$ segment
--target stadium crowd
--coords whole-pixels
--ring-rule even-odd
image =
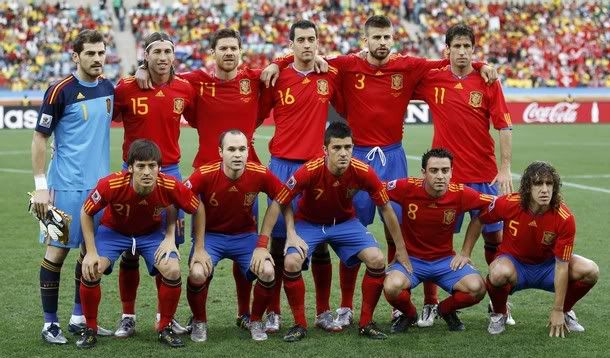
[[[476,57],[497,64],[504,85],[511,87],[595,87],[610,86],[610,22],[609,9],[593,2],[581,5],[556,1],[542,4],[481,4],[459,1],[441,1],[425,2],[418,0],[404,1],[404,12],[399,11],[401,0],[352,1],[347,5],[341,0],[292,0],[282,1],[264,0],[250,1],[238,0],[232,5],[193,0],[176,1],[173,5],[163,5],[158,1],[143,0],[127,13],[137,43],[154,31],[168,32],[177,43],[176,56],[180,64],[178,72],[200,67],[213,68],[213,62],[208,53],[210,34],[222,27],[233,27],[242,33],[244,62],[251,67],[263,67],[276,55],[282,54],[288,42],[287,34],[290,24],[299,18],[310,19],[318,24],[321,54],[330,55],[357,51],[360,47],[361,25],[367,17],[375,13],[385,13],[397,28],[395,50],[402,53],[437,58],[443,55],[445,30],[450,26],[463,20],[478,32]],[[111,12],[88,8],[74,8],[63,5],[20,5],[3,2],[0,6],[0,86],[15,90],[43,88],[50,82],[70,73],[71,64],[66,54],[61,51],[81,29],[95,27],[105,33],[110,44],[106,75],[115,82],[120,74],[120,59],[114,49]]]

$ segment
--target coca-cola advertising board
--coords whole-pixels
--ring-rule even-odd
[[[513,124],[585,124],[610,123],[610,102],[543,102],[536,101],[532,102],[511,102],[507,103]]]

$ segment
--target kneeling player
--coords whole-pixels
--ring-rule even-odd
[[[267,307],[275,283],[273,261],[267,249],[267,239],[259,240],[256,230],[256,221],[252,214],[252,208],[259,192],[265,192],[270,198],[274,198],[281,188],[281,183],[268,169],[258,163],[248,162],[248,142],[245,134],[237,130],[230,130],[220,136],[219,152],[223,161],[199,167],[189,178],[186,184],[194,192],[199,194],[205,207],[205,245],[193,245],[191,252],[191,261],[198,257],[205,265],[191,265],[187,288],[187,298],[193,314],[191,325],[191,339],[196,342],[203,342],[207,340],[207,324],[206,303],[209,284],[212,278],[213,269],[221,259],[229,258],[238,263],[242,273],[251,281],[258,277],[254,290],[250,328],[252,339],[256,341],[266,340],[267,336],[261,318]]]
[[[298,341],[306,335],[307,321],[305,317],[305,287],[301,272],[303,265],[311,256],[317,246],[327,242],[348,267],[364,262],[367,266],[362,285],[362,303],[360,321],[360,334],[376,339],[386,339],[386,335],[378,329],[372,319],[373,313],[382,292],[385,268],[385,260],[377,242],[356,217],[352,199],[355,193],[360,190],[367,191],[380,210],[389,228],[398,250],[396,257],[403,265],[410,266],[406,253],[398,222],[382,183],[374,171],[367,165],[358,160],[352,159],[353,140],[350,128],[344,123],[337,122],[329,125],[324,138],[324,156],[307,162],[289,179],[271,206],[273,213],[269,216],[275,219],[279,210],[279,205],[283,206],[287,227],[287,249],[284,264],[284,286],[296,323],[285,336],[284,340],[290,342]],[[299,194],[303,194],[299,200],[295,225],[290,204],[291,200]],[[268,235],[275,220],[263,223],[260,235]]]
[[[85,202],[81,211],[81,224],[87,252],[83,260],[83,270],[80,291],[87,328],[76,343],[79,348],[90,348],[96,345],[97,312],[101,297],[100,279],[102,273],[110,274],[114,262],[124,251],[130,250],[132,254],[138,253],[143,256],[151,275],[161,274],[161,284],[158,291],[158,305],[160,313],[159,332],[159,341],[172,347],[184,346],[182,342],[171,329],[171,322],[177,307],[181,291],[181,284],[178,252],[175,245],[175,236],[176,206],[191,214],[195,214],[196,227],[201,227],[204,213],[198,198],[182,183],[169,176],[159,173],[161,162],[161,155],[157,145],[147,140],[136,140],[131,145],[128,156],[128,171],[115,173],[100,180]],[[100,226],[94,239],[93,216],[106,206]],[[167,210],[167,228],[165,234],[161,230],[162,211]],[[202,239],[203,232],[197,232],[198,236]]]
[[[585,295],[596,283],[599,275],[599,268],[593,261],[577,255],[572,255],[575,235],[575,218],[564,203],[560,192],[561,182],[559,175],[553,166],[545,162],[536,161],[529,165],[522,176],[519,192],[500,197],[481,213],[478,224],[500,221],[504,222],[504,239],[500,245],[498,257],[492,262],[487,280],[487,288],[493,305],[488,330],[490,334],[499,334],[505,330],[506,318],[506,304],[508,295],[520,290],[531,288],[536,288],[556,293],[549,318],[550,336],[564,337],[566,329],[573,332],[581,332],[585,329],[579,324],[572,309],[575,303]]]
[[[438,313],[447,323],[450,331],[463,331],[464,326],[456,314],[456,310],[474,305],[485,296],[485,285],[479,272],[470,263],[470,254],[480,230],[473,235],[468,235],[461,253],[457,255],[453,249],[453,235],[456,217],[469,210],[480,209],[491,202],[494,197],[479,193],[461,184],[450,183],[453,157],[446,149],[438,148],[426,152],[422,158],[422,169],[423,179],[407,178],[388,182],[387,188],[390,199],[401,204],[403,214],[401,227],[406,242],[406,246],[413,268],[411,273],[398,262],[390,264],[384,284],[384,293],[389,303],[404,314],[394,318],[391,330],[394,333],[406,331],[410,326],[417,322],[417,311],[410,299],[410,290],[422,282],[432,281],[452,295],[438,304]]]

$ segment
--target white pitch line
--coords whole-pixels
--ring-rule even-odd
[[[610,174],[586,174],[581,175],[568,175],[562,176],[562,178],[577,179],[595,179],[610,178]]]
[[[12,173],[27,174],[32,174],[32,170],[28,170],[9,168],[0,168],[0,172]]]
[[[17,155],[31,153],[31,151],[27,150],[13,150],[11,151],[0,151],[0,156]]]

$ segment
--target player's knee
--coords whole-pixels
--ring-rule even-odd
[[[162,275],[164,277],[167,279],[171,280],[175,280],[179,279],[181,274],[179,265],[177,261],[178,260],[171,260],[166,264],[162,265],[158,267],[159,271]]]
[[[403,279],[397,275],[393,275],[391,274],[385,277],[384,284],[384,292],[386,296],[393,297],[397,297],[402,290],[405,283]]]
[[[59,265],[63,265],[63,263],[69,252],[69,248],[62,248],[48,245],[45,254],[45,259],[49,261]]]
[[[375,269],[380,269],[384,267],[385,265],[385,258],[382,252],[377,247],[376,249],[370,250],[365,256],[365,262],[366,266]]]
[[[511,276],[512,276],[513,272],[511,267],[503,263],[499,262],[495,262],[490,268],[489,275],[489,279],[492,285],[497,286],[501,286],[505,284],[509,281]]]
[[[478,300],[482,300],[484,297],[486,293],[486,289],[485,284],[482,278],[478,275],[475,276],[477,277],[472,277],[472,278],[468,280],[467,287],[468,290],[470,294]]]
[[[598,280],[599,276],[599,266],[593,261],[588,259],[587,263],[587,267],[585,276],[583,280],[584,281],[592,285],[596,284]]]
[[[268,282],[272,282],[275,278],[275,271],[273,266],[270,262],[266,262],[261,273],[258,277],[261,281]]]
[[[189,282],[194,286],[199,286],[204,285],[208,278],[205,274],[204,275],[203,268],[200,264],[196,264],[191,267],[188,278]]]
[[[284,263],[284,269],[289,272],[297,272],[301,270],[304,261],[299,254],[292,253],[294,254],[289,254],[285,256]]]

